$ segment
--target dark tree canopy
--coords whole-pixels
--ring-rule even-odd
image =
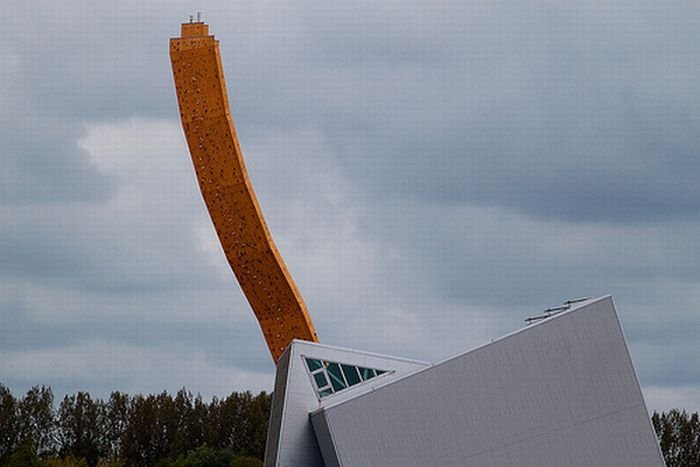
[[[652,420],[667,467],[700,467],[700,422],[698,413],[689,414],[683,410],[673,409],[666,413],[653,413]]]
[[[208,403],[183,388],[173,396],[167,393],[131,396],[115,391],[106,400],[94,399],[86,392],[65,396],[56,410],[51,388],[34,386],[20,399],[14,397],[9,389],[0,383],[0,465],[30,467],[132,467],[170,466],[181,467],[261,467],[264,451],[272,396],[264,392],[255,395],[250,392],[234,392],[221,399],[215,397]],[[700,414],[673,409],[668,412],[654,413],[651,419],[668,467],[700,467]]]
[[[235,392],[221,399],[215,398],[208,403],[183,388],[173,396],[167,393],[131,396],[115,391],[106,400],[94,399],[85,391],[65,396],[56,409],[51,388],[33,386],[22,399],[15,398],[7,387],[0,383],[0,465],[37,467],[84,466],[213,466],[260,466],[264,451],[271,396],[265,392],[255,395],[249,392]]]

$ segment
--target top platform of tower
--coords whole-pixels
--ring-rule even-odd
[[[183,23],[181,26],[181,37],[204,36],[209,36],[209,26],[203,22],[194,22],[192,23]]]

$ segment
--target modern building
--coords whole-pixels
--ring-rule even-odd
[[[249,180],[231,116],[217,41],[200,18],[181,25],[181,36],[170,40],[170,55],[182,123],[201,191],[227,259],[260,324],[277,371],[265,462],[266,466],[303,467],[387,467],[434,466],[631,467],[664,466],[611,297],[588,300],[558,314],[481,347],[434,364],[321,345],[304,302],[271,237]]]
[[[437,363],[431,364],[295,340],[278,361],[265,466],[304,467],[478,466],[587,467],[655,467],[664,465],[611,296],[579,303],[567,310],[480,347]]]

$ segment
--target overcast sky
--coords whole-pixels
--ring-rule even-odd
[[[3,3],[0,57],[0,381],[19,395],[35,384],[51,385],[58,398],[81,389],[103,397],[113,390],[147,393],[186,388],[207,398],[237,390],[271,390],[275,371],[259,327],[224,257],[199,192],[180,124],[167,46],[189,14],[201,11],[220,44],[233,115],[248,169],[271,232],[307,304],[322,342],[433,362],[524,326],[523,319],[573,297],[613,294],[649,408],[700,410],[700,59],[700,4],[696,1],[405,0],[336,2],[295,0],[62,2],[11,0]]]

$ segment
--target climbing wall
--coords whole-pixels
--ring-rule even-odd
[[[318,338],[302,298],[271,237],[249,180],[230,113],[218,42],[208,31],[208,25],[200,22],[182,24],[181,37],[170,39],[170,54],[182,123],[201,191],[227,259],[260,325],[275,363],[293,338],[317,342]]]

